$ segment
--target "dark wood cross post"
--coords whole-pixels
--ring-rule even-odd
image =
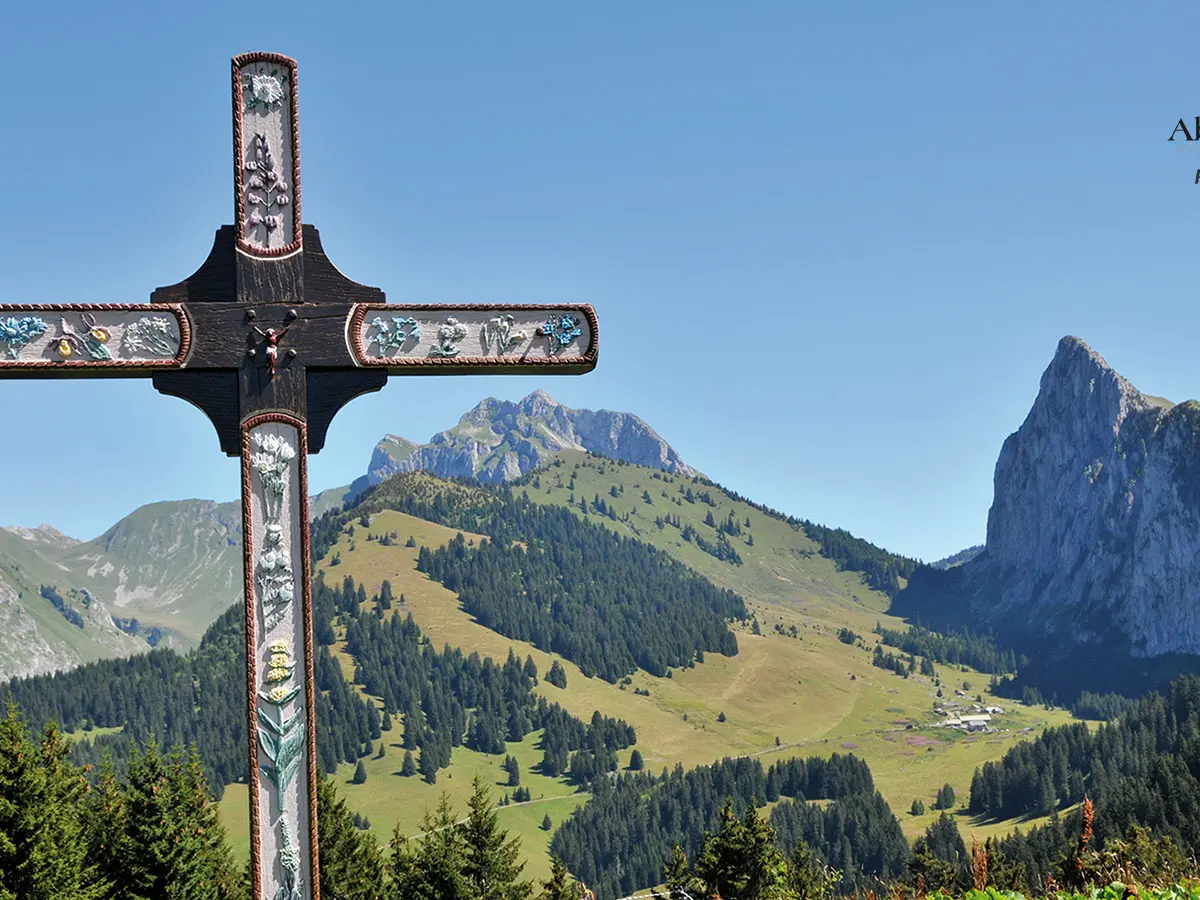
[[[341,274],[324,255],[317,230],[301,221],[296,62],[278,54],[250,53],[232,60],[235,224],[218,229],[211,253],[195,274],[178,284],[153,290],[149,304],[0,305],[0,378],[61,377],[152,377],[156,390],[191,402],[210,417],[224,452],[241,458],[248,687],[249,779],[253,896],[258,900],[307,900],[319,897],[316,809],[316,764],[306,455],[320,451],[333,415],[352,398],[382,388],[389,375],[472,374],[582,374],[596,367],[598,323],[590,305],[387,305],[382,291],[353,282]]]

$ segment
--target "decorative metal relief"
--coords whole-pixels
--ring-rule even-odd
[[[270,645],[270,663],[265,680],[266,688],[258,693],[263,702],[274,709],[273,715],[260,707],[258,734],[259,748],[268,761],[260,765],[261,770],[276,788],[277,813],[286,810],[287,790],[303,759],[305,746],[305,723],[303,713],[298,709],[288,715],[283,708],[299,694],[299,687],[292,684],[295,665],[286,642],[277,640]]]
[[[501,354],[525,342],[529,336],[525,332],[514,327],[515,317],[508,313],[489,320],[481,328],[481,336],[486,350]]]
[[[112,305],[0,307],[0,366],[17,364],[25,366],[70,365],[118,365],[143,364],[157,366],[177,364],[186,355],[188,334],[184,317],[171,306]]]
[[[556,355],[566,348],[572,345],[582,334],[581,321],[577,316],[566,314],[548,318],[544,324],[539,328],[539,334],[548,339],[547,352],[552,355]]]
[[[437,342],[429,351],[429,355],[435,357],[455,357],[459,355],[459,343],[468,336],[468,328],[455,317],[450,315],[437,330]]]
[[[263,227],[269,235],[281,226],[282,214],[290,202],[289,185],[279,172],[266,134],[256,132],[248,155],[243,164],[245,179],[245,197],[248,214],[246,219],[248,233]]]
[[[11,316],[0,318],[0,344],[4,344],[11,359],[18,359],[23,348],[47,332],[48,326],[41,316],[27,315],[22,317]]]
[[[434,370],[449,366],[467,366],[505,370],[514,365],[532,368],[542,364],[560,370],[565,366],[577,371],[586,371],[596,364],[596,316],[588,306],[460,306],[394,307],[378,304],[356,306],[349,325],[350,347],[360,365],[416,366]]]
[[[371,320],[370,327],[374,332],[368,343],[376,345],[378,357],[390,356],[403,350],[405,344],[410,341],[416,342],[420,341],[421,333],[419,324],[414,317],[391,317],[390,324],[381,317],[377,316]]]
[[[111,330],[97,324],[94,315],[84,313],[79,316],[83,326],[82,330],[77,330],[65,317],[61,319],[62,336],[58,345],[58,354],[65,359],[75,354],[95,360],[112,360],[112,353],[108,346],[111,339]]]
[[[303,552],[300,534],[302,513],[299,456],[303,449],[299,432],[290,424],[270,422],[251,428],[246,463],[252,492],[249,505],[255,629],[254,650],[257,676],[255,685],[257,766],[261,793],[258,807],[263,867],[263,897],[273,900],[303,900],[310,895],[299,835],[304,837],[307,814],[305,765],[311,724],[307,719],[303,664],[296,658],[305,638],[305,624],[297,598],[301,591],[300,573],[292,563]]]
[[[295,62],[287,58],[272,54],[250,54],[235,58],[234,120],[237,161],[237,208],[239,244],[254,255],[276,256],[299,249],[299,153],[296,127]]]
[[[280,860],[283,873],[283,881],[276,894],[274,900],[302,900],[303,896],[300,868],[300,858],[299,851],[294,834],[286,818],[281,818],[280,827]]]

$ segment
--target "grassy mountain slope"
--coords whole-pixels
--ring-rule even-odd
[[[964,799],[974,768],[1046,726],[1066,720],[1064,712],[1015,707],[1002,720],[1006,733],[971,736],[932,729],[933,681],[917,676],[905,679],[871,665],[876,620],[896,628],[897,622],[884,614],[889,598],[868,588],[859,574],[839,570],[802,531],[702,483],[568,451],[517,488],[539,502],[566,506],[575,481],[575,500],[601,498],[616,511],[617,520],[590,511],[586,517],[613,530],[646,540],[744,597],[757,616],[762,635],[739,629],[737,657],[708,654],[703,663],[659,679],[639,671],[624,687],[585,677],[573,663],[486,629],[461,609],[457,596],[415,569],[420,547],[441,547],[455,537],[455,530],[384,508],[372,514],[367,529],[353,516],[318,566],[332,584],[348,573],[374,594],[386,578],[402,604],[437,646],[447,643],[502,660],[511,648],[521,657],[531,655],[543,675],[556,657],[568,672],[566,690],[541,681],[537,690],[582,718],[597,710],[633,724],[648,769],[700,765],[725,756],[759,755],[766,764],[779,758],[852,749],[870,763],[880,790],[899,813],[919,797],[930,809],[937,790],[948,781]],[[458,748],[451,769],[433,786],[396,775],[403,752],[393,734],[382,760],[367,760],[368,782],[350,785],[351,766],[344,766],[340,786],[353,808],[367,815],[382,840],[398,821],[404,831],[417,831],[422,813],[446,787],[456,797],[481,766],[502,782],[499,760]],[[530,748],[509,745],[522,764],[522,782],[533,789],[534,804],[502,808],[501,823],[521,833],[533,871],[541,872],[550,835],[536,827],[548,810],[555,825],[582,799],[560,780],[540,779],[531,768],[537,757]],[[658,528],[654,520],[669,513],[701,533],[714,533],[704,522],[710,510],[718,523],[732,514],[744,530],[737,548],[742,565],[719,561],[681,537],[682,528]],[[385,487],[431,498],[444,491],[468,498],[483,492],[414,472]],[[244,795],[231,789],[223,805],[234,832],[245,835]],[[987,676],[942,670],[947,680],[970,681],[974,695],[987,685]],[[934,819],[932,810],[923,817],[900,816],[906,832],[913,837]],[[864,636],[863,646],[846,645],[836,635],[845,626]],[[391,547],[365,540],[367,533],[398,535]],[[709,494],[712,504],[684,500],[688,488]],[[969,826],[980,836],[1012,826],[1001,824]],[[344,671],[353,674],[353,661],[343,654]]]
[[[0,528],[0,681],[17,674],[40,672],[77,665],[109,656],[133,653],[148,645],[123,633],[111,621],[109,607],[102,598],[81,592],[88,582],[59,561],[63,552],[72,552],[76,543],[43,529],[17,531]],[[39,590],[44,584],[56,587],[68,610],[77,615],[81,628],[67,619]]]

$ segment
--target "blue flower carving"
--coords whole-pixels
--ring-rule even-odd
[[[391,317],[391,325],[384,321],[382,317],[377,316],[369,323],[377,330],[376,335],[367,343],[374,343],[378,345],[378,352],[381,357],[391,356],[402,350],[403,346],[410,338],[414,341],[419,341],[421,334],[419,325],[416,319],[411,317]]]
[[[24,316],[19,318],[10,316],[6,318],[0,318],[0,343],[7,344],[11,358],[16,359],[22,348],[48,330],[48,324],[39,316]]]
[[[577,316],[563,315],[557,318],[553,317],[547,320],[540,330],[541,334],[549,339],[548,352],[552,355],[569,346],[582,334],[581,323]]]

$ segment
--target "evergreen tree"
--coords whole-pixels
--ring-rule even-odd
[[[210,801],[207,782],[195,751],[185,756],[180,748],[163,757],[152,735],[144,744],[134,748],[129,761],[125,784],[116,796],[110,794],[100,800],[106,809],[116,804],[114,820],[122,825],[122,833],[113,840],[110,873],[122,889],[121,900],[157,900],[164,897],[222,900],[235,890],[235,870],[215,804]]]
[[[566,674],[564,669],[558,660],[554,660],[546,676],[546,681],[560,688],[565,688],[567,684]]]
[[[438,766],[435,754],[434,746],[431,742],[422,748],[420,754],[419,770],[425,782],[429,784],[436,784]]]
[[[924,803],[919,799],[914,799],[910,811],[912,816],[917,816],[924,815],[925,809]]]
[[[472,782],[472,795],[467,803],[467,822],[463,824],[464,865],[463,875],[480,900],[523,900],[533,893],[533,882],[519,881],[524,864],[521,860],[521,838],[509,839],[509,834],[499,827],[496,812],[492,808],[492,799],[483,781],[477,774]]]
[[[356,785],[365,783],[367,779],[367,774],[363,760],[359,759],[357,764],[351,783]]]
[[[317,798],[318,808],[318,844],[321,897],[343,900],[379,900],[384,869],[378,845],[374,837],[354,827],[353,818],[344,801],[337,796],[333,782],[325,777],[318,784]]]
[[[748,807],[742,820],[738,820],[733,811],[732,801],[727,800],[720,813],[720,831],[707,835],[696,860],[695,869],[707,892],[718,894],[725,900],[769,900],[786,896],[787,867],[782,852],[777,847],[775,830],[763,820],[752,805]]]
[[[531,655],[527,655],[524,665],[523,671],[526,677],[528,677],[535,686],[537,684],[538,674],[538,669]]]
[[[700,889],[691,871],[685,852],[679,844],[675,844],[670,858],[664,869],[663,876],[663,882],[671,892],[672,900],[683,897],[684,893],[698,893]]]
[[[513,756],[509,755],[505,759],[503,766],[508,775],[507,786],[515,787],[520,785],[520,768],[517,760]]]
[[[927,891],[945,890],[952,891],[965,885],[969,860],[964,843],[953,818],[944,812],[914,844],[914,857],[910,864],[910,877],[915,884],[919,877]]]
[[[65,762],[70,748],[53,724],[48,725],[37,748],[26,738],[25,723],[11,704],[5,719],[0,721],[0,897],[36,900],[68,900],[75,897],[91,900],[107,897],[109,886],[96,865],[90,862],[80,800],[85,790],[80,771]]]
[[[553,824],[549,814],[545,814],[543,819],[541,825],[542,830],[548,832],[552,830]]]
[[[641,771],[644,767],[644,761],[641,753],[636,747],[631,754],[629,766],[628,768],[632,771]]]
[[[396,828],[390,845],[391,851],[388,867],[390,878],[387,900],[480,900],[465,877],[466,853],[462,826],[456,823],[456,815],[450,807],[448,797],[444,793],[434,814],[426,811],[423,819],[422,837],[410,842]]]
[[[830,894],[842,874],[836,870],[831,870],[825,866],[805,842],[799,841],[794,849],[788,861],[788,885],[795,896],[796,900],[821,900]]]
[[[401,776],[409,777],[417,773],[417,768],[411,751],[406,750],[404,754],[401,770]]]
[[[941,810],[949,810],[954,807],[956,800],[956,796],[952,786],[947,783],[938,791],[935,808]]]
[[[569,873],[565,864],[558,856],[551,854],[550,858],[551,870],[550,878],[543,883],[543,890],[538,896],[538,900],[579,900],[580,894],[579,886],[569,880]]]

